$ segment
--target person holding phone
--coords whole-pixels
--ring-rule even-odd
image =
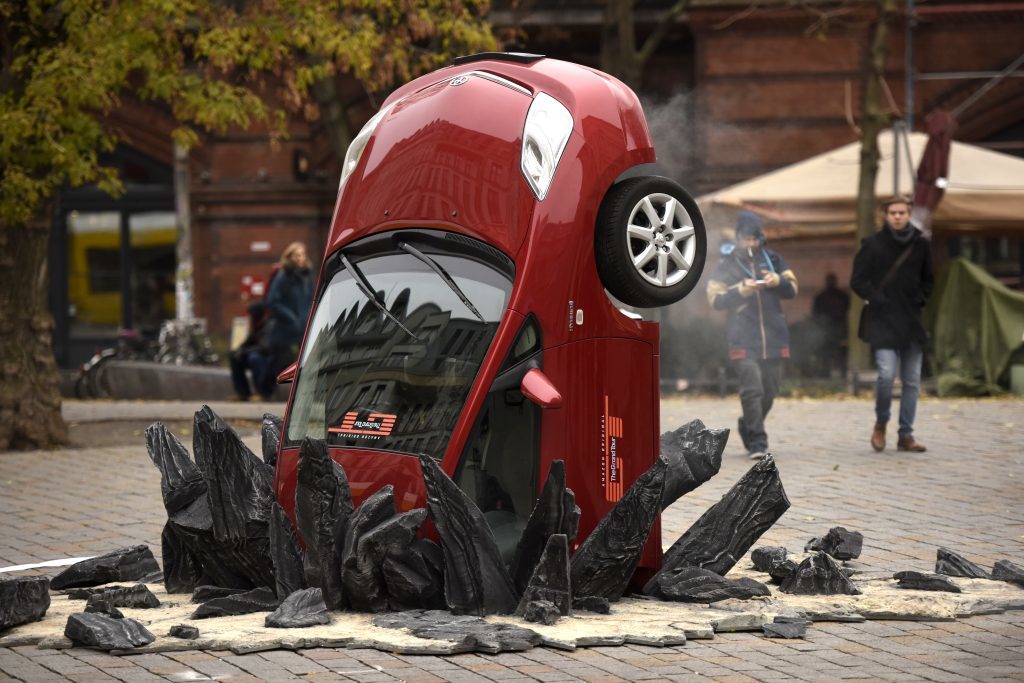
[[[766,247],[766,240],[761,217],[752,212],[744,211],[737,215],[735,247],[723,250],[723,255],[707,285],[708,301],[715,310],[727,310],[727,337],[730,358],[739,382],[740,399],[743,413],[738,422],[738,431],[750,459],[762,459],[768,451],[768,438],[765,427],[765,419],[779,390],[782,360],[790,356],[788,327],[782,309],[782,300],[795,298],[798,290],[797,279],[780,255]]]

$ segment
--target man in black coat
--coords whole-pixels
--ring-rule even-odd
[[[743,211],[737,215],[736,246],[731,252],[724,254],[707,285],[708,300],[714,309],[728,311],[727,332],[730,357],[738,377],[743,414],[738,423],[738,431],[751,460],[763,458],[768,450],[768,438],[765,428],[765,420],[779,389],[782,360],[790,356],[788,327],[782,310],[782,300],[795,298],[798,289],[796,277],[779,254],[767,248],[761,218],[753,212]]]
[[[851,278],[851,289],[864,300],[859,337],[871,345],[878,373],[876,387],[876,421],[870,441],[875,451],[882,451],[886,444],[886,426],[890,418],[893,382],[898,368],[902,386],[897,447],[900,451],[923,452],[927,449],[913,438],[913,428],[919,391],[923,351],[928,338],[922,322],[922,310],[932,291],[934,282],[929,243],[919,231],[909,223],[911,205],[905,199],[894,199],[885,203],[885,224],[876,234],[864,240],[855,258]]]

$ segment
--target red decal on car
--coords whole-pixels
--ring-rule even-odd
[[[337,427],[331,428],[327,431],[333,433],[360,436],[371,436],[382,437],[390,435],[397,419],[397,415],[389,414],[369,413],[365,418],[359,419],[359,411],[349,411],[344,417],[341,424]]]

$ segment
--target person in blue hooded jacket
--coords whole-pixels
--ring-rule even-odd
[[[780,255],[766,247],[766,241],[761,218],[755,213],[743,211],[737,217],[735,249],[724,254],[707,285],[708,301],[715,310],[727,310],[727,336],[730,358],[738,378],[743,415],[738,422],[738,431],[751,460],[763,458],[768,450],[768,438],[764,423],[779,389],[782,360],[790,356],[788,327],[782,309],[782,301],[796,297],[798,287],[796,278]]]
[[[293,242],[283,252],[280,263],[281,267],[272,279],[266,301],[270,314],[267,337],[271,360],[260,393],[266,395],[272,392],[277,375],[297,358],[313,300],[313,282],[305,246],[299,242]]]

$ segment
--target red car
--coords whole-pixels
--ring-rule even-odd
[[[275,492],[285,510],[293,510],[299,445],[304,437],[326,438],[332,457],[345,468],[356,504],[385,484],[393,484],[400,511],[426,505],[417,454],[430,454],[484,513],[506,559],[510,559],[552,461],[562,459],[582,513],[578,544],[657,456],[659,429],[659,326],[619,306],[654,307],[678,301],[696,285],[705,263],[706,240],[702,218],[689,194],[659,172],[642,109],[634,93],[617,79],[589,68],[536,55],[491,53],[461,58],[454,65],[418,78],[394,92],[354,140],[344,161],[339,194],[314,305],[298,363],[283,378],[294,377],[277,464]],[[660,567],[660,528],[655,526],[639,566],[649,570]]]

